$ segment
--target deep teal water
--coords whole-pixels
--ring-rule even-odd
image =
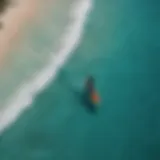
[[[68,62],[61,70],[56,80],[47,88],[37,96],[36,101],[32,104],[33,108],[25,112],[21,117],[0,139],[0,160],[7,160],[13,159],[22,160],[81,160],[102,160],[106,159],[111,160],[160,160],[160,120],[159,116],[160,110],[160,102],[159,98],[160,92],[160,44],[159,38],[160,34],[159,7],[159,2],[155,0],[153,1],[134,0],[134,1],[101,0],[95,2],[95,7],[88,20],[82,41],[76,52]],[[95,113],[91,112],[82,104],[80,95],[86,76],[92,74],[96,80],[96,85],[102,100],[99,110]]]

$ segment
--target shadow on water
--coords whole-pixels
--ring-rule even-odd
[[[79,91],[77,90],[72,86],[68,86],[68,88],[73,94],[76,100],[77,101],[85,108],[88,113],[92,113],[93,114],[97,113],[97,107],[92,103],[90,101],[87,94],[83,91]]]
[[[85,108],[88,113],[92,113],[93,114],[97,113],[97,107],[92,103],[90,101],[87,94],[83,91],[81,89],[81,91],[77,89],[77,88],[72,85],[64,73],[64,71],[62,71],[60,77],[59,75],[60,80],[59,78],[60,81],[59,81],[62,85],[66,87],[67,90],[71,92],[74,96],[76,100],[77,101]]]

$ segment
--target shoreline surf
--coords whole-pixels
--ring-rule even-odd
[[[45,68],[35,75],[35,77],[27,82],[22,86],[21,87],[17,93],[13,97],[8,104],[4,105],[7,107],[3,107],[3,111],[0,112],[0,120],[1,124],[0,129],[0,134],[2,134],[5,129],[14,122],[23,111],[30,106],[37,94],[38,93],[42,91],[48,84],[56,78],[57,73],[59,70],[65,63],[69,58],[80,42],[83,33],[83,29],[89,12],[92,7],[92,1],[90,0],[82,0],[84,1],[79,1],[74,4],[73,5],[70,13],[69,13],[74,22],[71,23],[71,25],[67,26],[66,30],[61,39],[62,39],[60,46],[56,53],[57,56],[53,55],[49,64]]]

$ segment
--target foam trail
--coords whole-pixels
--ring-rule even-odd
[[[80,42],[81,36],[83,32],[83,26],[88,15],[87,15],[91,8],[92,4],[92,0],[82,0],[73,5],[74,11],[73,9],[70,13],[71,17],[74,21],[71,25],[67,27],[66,31],[60,43],[61,45],[59,49],[56,53],[57,54],[54,53],[48,66],[47,66],[37,74],[34,78],[23,85],[17,93],[4,108],[2,112],[0,112],[0,133],[2,134],[3,131],[16,120],[22,111],[28,107],[30,107],[30,105],[37,94],[39,92],[45,88],[50,82],[54,80],[59,69],[63,66],[66,61],[70,57],[74,50]]]

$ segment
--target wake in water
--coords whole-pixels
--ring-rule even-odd
[[[83,31],[83,27],[86,19],[90,10],[91,10],[92,2],[91,0],[82,0],[73,4],[72,8],[73,8],[70,13],[70,18],[72,19],[72,23],[68,26],[67,26],[66,30],[61,39],[60,45],[56,52],[57,53],[52,53],[53,56],[52,56],[50,61],[48,65],[38,73],[36,73],[34,77],[26,82],[20,89],[5,106],[1,111],[0,114],[0,130],[1,134],[7,127],[17,119],[20,114],[25,109],[30,106],[37,94],[45,88],[49,83],[55,79],[57,74],[59,70],[65,63],[69,58],[80,42]]]

